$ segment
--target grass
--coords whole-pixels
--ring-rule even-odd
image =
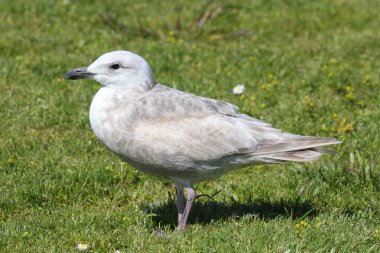
[[[75,252],[77,243],[89,244],[88,252],[138,252],[321,252],[380,252],[380,170],[379,166],[380,78],[380,31],[379,6],[376,1],[275,1],[179,1],[172,3],[165,1],[29,1],[0,1],[0,91],[0,225],[0,252]],[[196,188],[198,193],[212,196],[199,198],[190,219],[188,230],[183,234],[173,231],[176,222],[173,184],[140,173],[122,162],[95,139],[88,121],[89,104],[99,85],[92,81],[68,82],[61,77],[68,69],[87,65],[104,52],[125,49],[138,53],[149,61],[158,81],[185,91],[234,103],[245,113],[255,116],[287,131],[306,135],[335,136],[344,142],[335,148],[336,152],[315,163],[259,166],[237,171],[212,182],[200,183]],[[246,92],[242,96],[233,95],[231,89],[238,83],[246,84]],[[159,229],[167,231],[162,238],[152,232]]]

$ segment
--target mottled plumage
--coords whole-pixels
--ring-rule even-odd
[[[216,178],[232,170],[254,164],[267,163],[279,163],[291,161],[307,162],[318,159],[323,152],[318,147],[340,143],[337,139],[294,135],[282,132],[261,121],[238,112],[238,108],[231,104],[190,94],[156,83],[147,62],[137,55],[126,51],[115,51],[102,56],[87,68],[78,68],[65,74],[65,79],[74,79],[92,77],[103,85],[93,99],[90,110],[90,120],[92,128],[99,140],[122,159],[142,171],[153,175],[172,179],[177,187],[178,196],[179,228],[184,230],[195,194],[191,186],[198,182]],[[185,209],[183,191],[184,186],[188,189],[189,199]]]

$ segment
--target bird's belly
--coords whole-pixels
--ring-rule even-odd
[[[190,164],[185,165],[181,163],[175,164],[170,164],[173,166],[167,166],[169,165],[161,161],[157,163],[154,162],[150,164],[146,162],[142,162],[141,160],[130,159],[130,157],[120,156],[121,159],[131,165],[135,168],[143,172],[154,176],[173,179],[173,180],[180,179],[190,182],[189,186],[190,185],[197,182],[204,181],[217,178],[226,173],[226,168],[219,167],[215,167],[203,166],[196,164],[188,165]]]

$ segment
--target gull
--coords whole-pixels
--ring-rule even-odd
[[[188,218],[196,196],[193,185],[198,182],[215,179],[228,172],[248,166],[267,163],[308,162],[320,158],[323,153],[322,146],[341,143],[338,139],[297,135],[283,132],[264,122],[239,112],[238,107],[229,103],[194,95],[165,86],[156,82],[148,62],[138,55],[128,51],[114,51],[102,55],[89,66],[73,69],[65,74],[63,78],[72,80],[87,78],[94,79],[102,85],[92,100],[89,116],[91,127],[98,139],[122,160],[143,172],[156,176],[171,179],[174,183],[177,194],[178,228],[181,231],[185,230]],[[186,189],[188,198],[183,195]]]

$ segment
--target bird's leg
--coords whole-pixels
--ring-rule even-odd
[[[187,188],[188,198],[187,196],[186,206],[180,220],[178,225],[178,229],[181,231],[183,231],[185,230],[188,219],[191,209],[196,197],[196,194],[193,188],[191,187],[185,187]]]
[[[177,197],[177,201],[178,219],[178,224],[180,223],[185,207],[185,199],[184,195],[183,188],[179,186],[176,186]]]

